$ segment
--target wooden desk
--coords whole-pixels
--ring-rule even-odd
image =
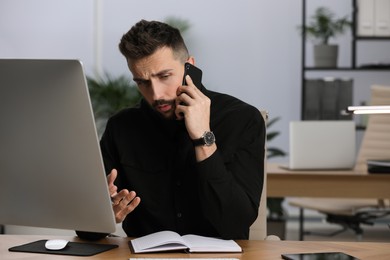
[[[10,247],[43,239],[64,238],[73,241],[80,241],[74,237],[33,236],[22,235],[0,235],[0,259],[81,259],[126,259],[138,257],[139,258],[196,258],[216,258],[220,257],[231,258],[237,258],[242,260],[277,259],[281,259],[281,253],[318,252],[341,251],[361,259],[374,259],[378,260],[385,259],[389,259],[390,253],[390,243],[354,242],[342,242],[286,241],[237,241],[243,249],[243,253],[216,254],[194,253],[189,254],[183,253],[140,254],[131,254],[127,243],[130,238],[108,238],[98,242],[101,243],[109,243],[118,244],[119,247],[91,257],[81,257],[63,256],[29,253],[11,252],[7,251]]]
[[[309,170],[291,171],[280,168],[278,164],[268,163],[267,168],[267,197],[311,197],[344,198],[390,198],[390,174],[368,174],[367,172],[343,171],[315,171]]]

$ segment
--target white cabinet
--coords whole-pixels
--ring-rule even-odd
[[[385,37],[390,36],[390,0],[358,0],[357,5],[358,12],[357,16],[357,20],[356,27],[357,35],[362,37],[366,36]]]

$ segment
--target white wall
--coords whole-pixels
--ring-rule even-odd
[[[92,31],[93,27],[92,12],[92,1],[59,0],[38,0],[34,1],[22,0],[0,0],[0,58],[74,58],[81,59],[87,68],[93,65],[92,49],[93,45]]]

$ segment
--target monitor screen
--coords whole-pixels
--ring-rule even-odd
[[[76,60],[44,60],[0,59],[0,117],[1,121],[0,136],[0,224],[67,229],[110,233],[115,231],[115,221],[111,205],[94,119],[85,76],[81,63]]]

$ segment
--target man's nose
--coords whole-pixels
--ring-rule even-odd
[[[152,80],[151,83],[151,87],[153,95],[153,100],[156,100],[163,99],[163,88],[162,84],[157,81],[159,80]]]

